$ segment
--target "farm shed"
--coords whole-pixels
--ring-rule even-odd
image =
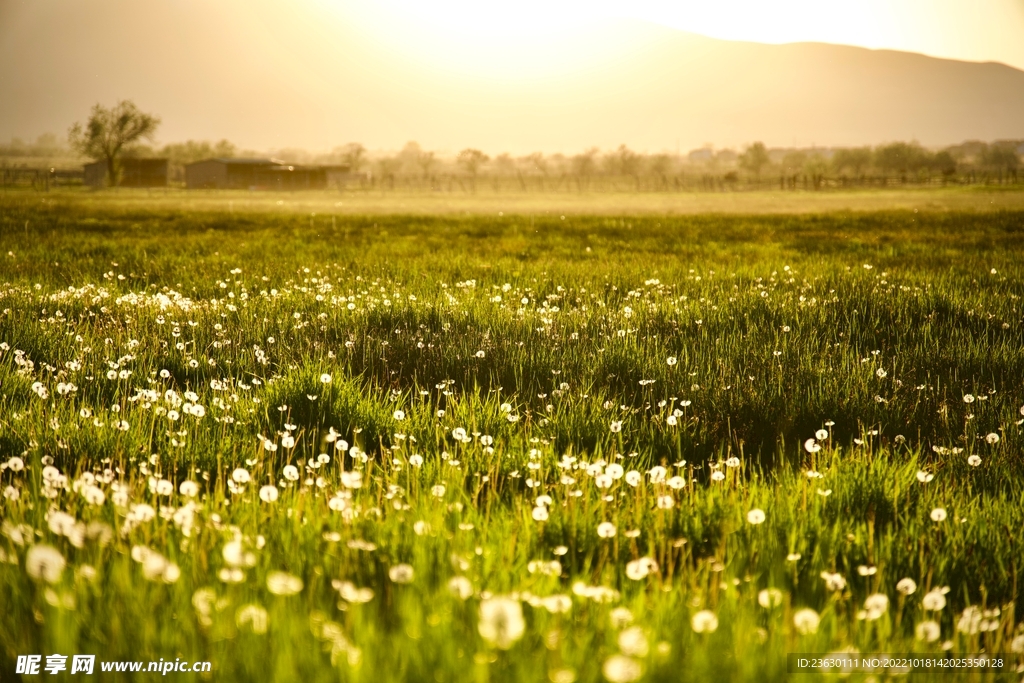
[[[280,164],[272,166],[258,168],[255,173],[255,185],[258,189],[279,190],[323,189],[327,185],[326,180],[327,174],[324,168],[315,166],[303,166],[284,164]]]
[[[185,165],[185,177],[186,187],[190,189],[210,188],[215,189],[252,189],[258,186],[256,175],[259,170],[272,168],[281,165],[280,161],[268,159],[212,158]]]
[[[168,177],[168,159],[146,159],[126,158],[119,161],[121,169],[119,187],[163,187],[167,185]],[[106,185],[107,166],[105,161],[97,161],[84,165],[84,184],[93,187],[102,187]]]

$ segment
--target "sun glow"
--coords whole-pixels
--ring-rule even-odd
[[[627,37],[610,38],[610,14],[592,6],[582,8],[573,3],[555,3],[538,1],[484,3],[456,0],[424,3],[413,0],[384,0],[380,2],[358,5],[354,16],[369,29],[376,39],[398,54],[414,54],[416,59],[448,71],[502,79],[543,75],[555,76],[566,71],[595,66],[595,57],[602,55],[612,58],[617,48],[630,45]]]
[[[711,3],[697,0],[599,0],[534,0],[483,2],[468,0],[317,0],[354,18],[396,51],[405,52],[461,72],[481,72],[493,76],[524,74],[539,68],[554,69],[572,68],[597,54],[638,47],[627,38],[603,29],[631,19],[723,39],[770,43],[823,42],[921,52],[937,56],[980,61],[993,60],[1024,65],[1024,48],[1018,38],[1024,30],[1024,4],[1014,0],[981,0],[969,10],[958,0],[863,0],[858,3],[822,2],[818,0],[782,0],[773,4],[757,0],[723,0]],[[633,39],[642,43],[644,32],[635,32]]]

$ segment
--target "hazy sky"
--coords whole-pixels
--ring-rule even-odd
[[[484,50],[494,62],[510,61],[516,48],[548,46],[596,21],[626,17],[646,20],[674,28],[723,39],[775,43],[812,41],[918,52],[934,56],[973,61],[998,61],[1024,69],[1024,0],[759,0],[502,0],[487,2],[476,0],[373,0],[369,3],[350,0],[313,0],[359,20],[384,40],[399,38],[415,49],[427,41],[436,46],[440,42],[463,64],[464,53]]]
[[[96,103],[112,104],[123,97],[162,117],[158,142],[226,138],[251,149],[298,147],[321,151],[355,140],[372,149],[398,149],[409,139],[443,152],[476,145],[488,152],[575,151],[594,145],[606,148],[622,143],[647,151],[687,149],[702,145],[739,146],[758,139],[774,145],[871,144],[912,137],[932,146],[968,139],[1024,138],[1024,73],[1001,67],[969,67],[891,53],[799,46],[769,48],[699,37],[778,44],[811,41],[908,51],[952,59],[1001,62],[1024,70],[1024,0],[860,0],[840,3],[823,0],[587,0],[435,0],[0,0],[0,140],[64,132]]]

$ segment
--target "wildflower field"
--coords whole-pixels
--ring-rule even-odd
[[[787,653],[1003,653],[1005,674],[935,673],[936,680],[1019,680],[1024,656],[1024,615],[1018,573],[1024,569],[1024,211],[889,211],[795,215],[342,215],[132,206],[62,195],[0,197],[0,680],[13,680],[18,655],[93,654],[104,660],[211,661],[210,674],[169,673],[177,681],[690,681],[787,679]],[[97,680],[156,680],[157,674],[96,673]],[[67,671],[23,680],[79,680]]]

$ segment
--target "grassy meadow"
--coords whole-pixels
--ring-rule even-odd
[[[644,211],[633,197],[597,210],[584,204],[499,208],[499,198],[451,209],[277,210],[303,195],[268,199],[264,207],[126,194],[9,194],[0,200],[0,678],[13,681],[17,655],[95,654],[98,660],[210,660],[211,674],[171,673],[171,679],[230,681],[755,681],[787,679],[787,653],[1007,653],[1006,673],[915,675],[914,680],[1019,680],[1024,656],[1024,543],[1024,203],[1019,193],[935,193],[879,206],[875,198],[853,208],[809,197],[813,211],[724,202],[704,211]],[[155,680],[156,674],[101,673],[97,680]],[[887,680],[884,672],[848,680]]]

